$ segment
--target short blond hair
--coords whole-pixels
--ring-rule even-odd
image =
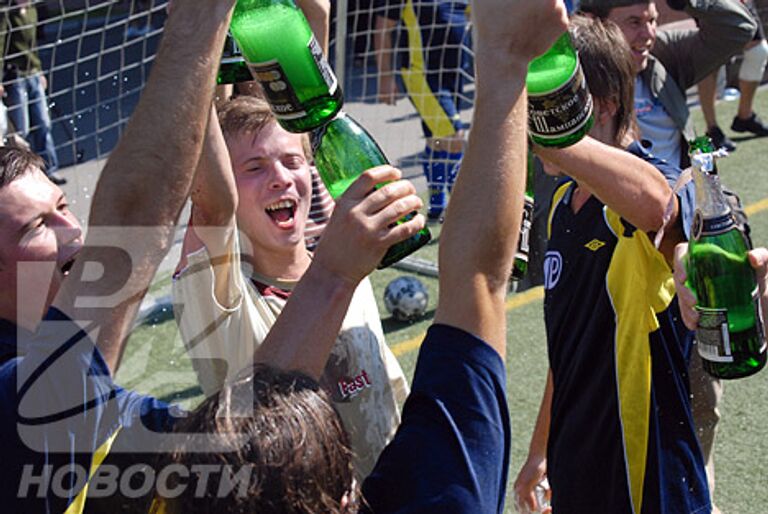
[[[253,96],[244,95],[235,97],[223,103],[218,110],[219,121],[225,140],[245,133],[257,134],[268,124],[277,121],[267,102],[261,98]],[[310,162],[314,159],[309,138],[305,132],[302,136],[302,144],[305,156]]]

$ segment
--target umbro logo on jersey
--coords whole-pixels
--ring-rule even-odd
[[[588,243],[584,245],[584,247],[594,252],[595,252],[601,248],[606,245],[606,243],[597,239],[594,239]]]
[[[563,263],[561,254],[557,251],[547,251],[545,255],[543,266],[544,270],[544,288],[548,290],[554,288],[557,284],[561,275]]]

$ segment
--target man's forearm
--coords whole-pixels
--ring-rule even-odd
[[[435,319],[437,323],[447,323],[479,336],[504,356],[506,326],[503,303],[521,221],[526,161],[527,102],[524,87],[527,62],[495,62],[491,53],[478,53],[477,72],[478,93],[468,146],[452,196],[442,234],[439,254],[441,290],[460,291],[469,286],[467,300],[477,296],[477,300],[462,302],[440,302]],[[473,274],[468,276],[466,270],[472,270]]]
[[[552,398],[553,392],[553,383],[551,369],[548,373],[545,388],[531,439],[529,446],[529,457],[536,456],[546,459],[547,447],[550,426]]]
[[[327,57],[329,46],[329,31],[331,6],[329,0],[297,0],[297,3],[305,15],[315,37],[320,44]]]
[[[188,192],[192,176],[200,155],[208,110],[212,101],[216,70],[234,0],[177,0],[164,30],[163,38],[151,74],[140,101],[117,147],[113,152],[101,175],[90,218],[90,225],[173,225]]]
[[[590,137],[586,137],[576,144],[563,149],[537,147],[536,152],[544,159],[554,164],[600,199],[605,204],[635,226],[644,231],[649,232],[657,231],[662,225],[665,211],[672,195],[671,189],[662,175],[654,166],[622,149],[609,146]]]
[[[176,220],[189,191],[192,175],[200,156],[205,128],[212,99],[217,65],[234,0],[175,0],[152,72],[133,116],[120,142],[111,155],[99,179],[91,209],[89,233],[82,251],[53,303],[71,318],[97,330],[92,335],[111,370],[116,371],[128,331],[138,306],[171,242]],[[96,281],[83,279],[86,266],[99,262],[104,272]]]
[[[194,222],[195,226],[219,226],[232,224],[237,206],[238,196],[230,158],[215,109],[212,105],[205,133],[205,140],[192,184],[191,199],[195,206],[193,214],[195,218]]]

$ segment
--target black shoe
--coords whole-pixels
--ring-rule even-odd
[[[55,172],[53,173],[48,174],[48,179],[56,185],[63,185],[67,183],[67,179],[66,179]]]
[[[715,149],[723,149],[730,153],[734,152],[736,150],[736,146],[734,142],[727,137],[718,126],[714,126],[707,131],[706,135],[711,139]]]
[[[731,126],[731,129],[736,132],[750,132],[758,136],[768,136],[768,128],[754,111],[747,120],[735,117]]]
[[[435,209],[429,208],[427,215],[427,224],[442,224],[444,219],[443,213],[443,209]]]

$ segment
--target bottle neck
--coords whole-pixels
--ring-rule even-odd
[[[729,216],[731,212],[730,206],[722,190],[722,187],[714,165],[714,160],[711,154],[696,154],[692,158],[693,177],[696,189],[696,210],[706,219]]]

